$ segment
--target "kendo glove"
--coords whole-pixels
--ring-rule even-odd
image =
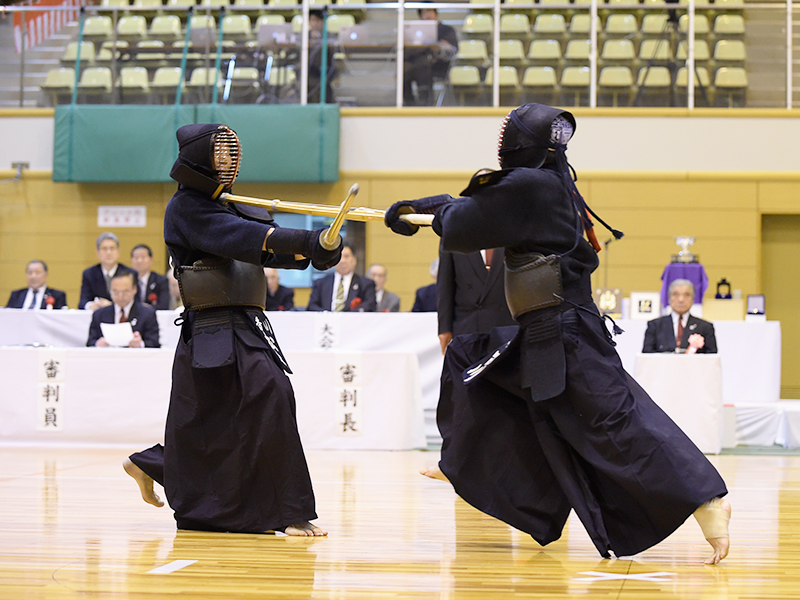
[[[341,237],[338,246],[335,250],[325,250],[320,243],[320,236],[326,229],[322,229],[313,231],[298,229],[275,227],[268,236],[266,242],[267,250],[277,255],[282,254],[301,255],[310,258],[314,267],[321,270],[325,270],[338,264],[342,251]]]
[[[400,217],[405,214],[435,214],[438,208],[449,201],[452,198],[446,194],[422,198],[417,200],[396,202],[386,210],[384,219],[386,226],[396,233],[407,236],[413,235],[419,230],[419,226],[402,220]]]
[[[328,250],[323,247],[320,242],[320,238],[327,229],[321,229],[311,232],[312,239],[309,256],[314,267],[319,270],[326,270],[337,265],[341,258],[343,247],[341,236],[337,238],[338,244],[334,250]]]

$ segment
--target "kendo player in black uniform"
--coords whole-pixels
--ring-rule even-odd
[[[526,532],[543,545],[559,538],[571,508],[575,510],[601,555],[632,556],[665,539],[694,513],[714,553],[705,563],[716,564],[728,554],[730,506],[724,481],[703,454],[624,370],[604,322],[591,299],[590,274],[597,268],[599,247],[589,217],[591,213],[573,182],[564,150],[575,129],[575,118],[567,111],[529,103],[512,111],[504,121],[498,149],[501,170],[474,177],[460,198],[442,195],[395,203],[386,213],[385,222],[397,233],[412,235],[419,228],[398,218],[406,212],[434,214],[433,226],[445,251],[468,253],[484,248],[505,247],[505,286],[508,305],[518,325],[455,338],[446,351],[437,419],[443,442],[439,467],[422,473],[449,480],[462,498],[480,510]]]
[[[224,124],[194,124],[178,128],[179,155],[170,174],[180,185],[165,210],[164,235],[184,303],[182,330],[173,365],[172,386],[164,443],[130,456],[123,466],[139,485],[144,500],[159,507],[164,505],[152,489],[153,479],[163,485],[179,529],[254,533],[276,531],[303,536],[327,535],[308,521],[316,518],[313,490],[296,423],[295,397],[286,373],[291,373],[263,311],[267,292],[263,266],[304,269],[311,263],[318,269],[327,269],[339,262],[341,247],[328,252],[318,243],[321,232],[278,228],[265,209],[222,203],[217,200],[222,191],[229,191],[238,172],[241,150],[237,135]]]

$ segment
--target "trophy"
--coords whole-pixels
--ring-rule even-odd
[[[699,262],[699,257],[693,254],[688,248],[694,243],[695,239],[694,237],[682,236],[675,236],[676,244],[681,247],[681,251],[676,255],[672,255],[672,263],[694,263]]]

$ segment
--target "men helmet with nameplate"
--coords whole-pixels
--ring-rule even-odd
[[[565,147],[575,131],[576,123],[572,114],[561,109],[534,103],[529,103],[515,109],[506,116],[501,127],[498,145],[498,158],[502,168],[524,167],[539,168],[545,163],[549,152],[559,147]]]
[[[185,186],[207,194],[214,200],[224,191],[230,191],[239,171],[242,152],[240,140],[233,130],[223,124],[191,124],[179,128],[176,134],[179,145],[179,154],[169,176]]]

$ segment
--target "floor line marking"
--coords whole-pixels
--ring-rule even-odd
[[[146,573],[149,574],[168,574],[176,571],[186,567],[197,562],[197,560],[176,560],[151,570]]]

